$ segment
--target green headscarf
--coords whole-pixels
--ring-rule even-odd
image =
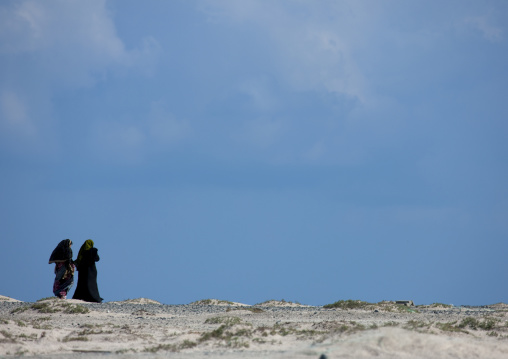
[[[75,262],[76,266],[79,266],[81,261],[83,257],[84,251],[91,250],[89,249],[93,248],[94,244],[93,240],[89,239],[84,242],[79,251],[78,256]]]

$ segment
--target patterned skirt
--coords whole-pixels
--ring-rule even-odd
[[[68,292],[73,285],[74,281],[74,277],[73,272],[74,267],[73,263],[70,271],[65,263],[56,263],[55,272],[56,275],[53,287],[53,291],[54,295],[60,298],[65,298]]]

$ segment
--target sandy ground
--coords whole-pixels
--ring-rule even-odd
[[[247,358],[327,358],[508,358],[508,305],[502,303],[481,307],[455,307],[436,305],[409,307],[388,302],[374,304],[350,302],[343,302],[332,308],[308,306],[280,301],[270,301],[252,306],[244,304],[217,300],[204,300],[185,305],[165,305],[145,298],[100,304],[50,298],[31,303],[18,301],[0,295],[0,357],[30,356],[36,358],[62,358],[70,356],[81,358],[104,357],[119,359],[136,358],[159,358],[168,357],[180,359]]]

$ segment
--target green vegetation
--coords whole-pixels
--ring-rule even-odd
[[[184,349],[196,347],[197,343],[187,340],[185,340],[179,345],[180,349]]]
[[[324,305],[323,308],[328,309],[356,310],[368,310],[375,311],[373,310],[388,312],[415,313],[420,312],[414,308],[416,307],[409,307],[403,304],[397,304],[391,301],[382,301],[378,303],[371,303],[359,300],[353,300],[349,299],[347,300],[340,300],[334,303]]]
[[[63,342],[76,341],[88,341],[90,340],[86,337],[82,336],[77,336],[79,337],[66,337],[62,340]]]
[[[43,303],[35,303],[30,306],[30,308],[39,312],[40,313],[53,313],[61,311],[55,307],[51,306],[49,303],[45,302]]]
[[[26,340],[37,340],[37,334],[34,333],[30,335],[27,335],[23,333],[18,336],[18,338],[20,338]]]
[[[81,328],[86,328],[91,329],[97,327],[101,327],[104,325],[100,325],[90,324],[87,323],[85,324],[80,325]]]
[[[82,305],[78,304],[71,304],[65,303],[64,307],[65,307],[64,313],[71,314],[85,314],[90,312],[90,310],[86,307]]]
[[[86,307],[82,305],[78,304],[73,304],[62,301],[58,301],[60,302],[55,302],[51,304],[47,302],[41,303],[34,303],[30,308],[39,312],[40,313],[51,313],[62,312],[68,314],[87,314],[90,310]]]
[[[0,343],[15,343],[16,341],[12,334],[8,332],[5,330],[0,330],[0,334],[2,334],[4,338],[0,338]]]
[[[263,309],[255,307],[246,307],[245,309],[254,313],[261,313],[266,312]]]
[[[11,313],[12,314],[21,313],[29,309],[29,306],[24,305],[24,306],[19,307],[12,310]]]
[[[79,336],[93,335],[104,334],[113,334],[113,331],[104,331],[100,329],[99,330],[95,330],[90,328],[86,328],[76,334]]]
[[[454,325],[458,322],[454,321],[453,322],[441,323],[436,323],[436,327],[441,330],[443,331],[452,332],[460,332],[468,334],[469,333],[458,326]]]
[[[38,323],[33,323],[32,325],[34,329],[45,330],[49,330],[53,329],[53,327],[49,325],[45,324],[47,325],[42,325]]]
[[[160,344],[156,346],[147,348],[144,349],[144,353],[145,352],[155,353],[162,350],[165,351],[173,352],[177,352],[181,350],[196,347],[197,343],[192,341],[186,340],[185,339],[182,343],[176,344]]]
[[[383,325],[383,327],[394,327],[399,325],[399,323],[392,321],[388,321],[390,322],[385,322]]]
[[[59,300],[59,298],[55,297],[47,297],[39,299],[35,302],[47,301],[48,300]]]
[[[250,338],[254,332],[249,328],[253,324],[243,322],[239,317],[215,317],[206,319],[205,323],[210,324],[220,324],[220,326],[212,331],[203,333],[199,339],[199,343],[211,340],[215,340],[220,341],[222,345],[232,348],[245,348],[249,347],[249,343],[243,340],[243,338]],[[243,326],[243,327],[232,329],[234,327],[239,325]]]
[[[324,304],[323,308],[330,309],[336,308],[343,309],[369,309],[372,305],[372,303],[365,302],[360,300],[354,300],[348,299],[350,300],[340,300],[334,303],[325,305]]]
[[[72,304],[59,299],[49,301],[45,300],[40,300],[33,304],[28,306],[22,306],[15,309],[11,311],[11,314],[21,313],[29,309],[35,310],[40,313],[45,313],[45,314],[61,312],[68,314],[87,314],[90,310],[86,307],[79,304]]]
[[[432,323],[429,323],[421,321],[410,320],[403,326],[405,329],[414,330],[425,329],[423,328],[429,329],[432,325]]]
[[[434,303],[430,305],[429,308],[437,308],[435,307],[450,308],[454,306],[450,304],[448,304],[438,303]]]
[[[242,320],[238,317],[218,316],[220,317],[214,317],[206,319],[205,322],[207,324],[223,324],[229,327],[233,326],[242,322]]]
[[[225,341],[225,346],[235,348],[245,347],[249,347],[248,343],[244,342],[239,338],[244,337],[250,337],[252,334],[252,330],[243,328],[233,331],[227,330],[231,328],[231,327],[225,324],[223,324],[218,328],[210,332],[203,333],[200,338],[199,342],[207,341],[212,339],[221,340]]]
[[[459,325],[457,326],[460,328],[464,328],[468,327],[474,330],[476,330],[479,328],[483,330],[491,330],[496,327],[497,319],[486,317],[483,321],[479,321],[478,319],[470,317],[463,319]]]
[[[132,351],[133,352],[137,352],[133,349],[122,349],[115,351],[115,354],[125,354]]]
[[[444,323],[437,323],[436,327],[444,331],[455,332],[469,333],[466,329],[478,330],[479,329],[487,331],[491,331],[488,335],[492,336],[496,336],[497,333],[493,331],[497,326],[498,320],[490,317],[486,317],[481,320],[471,317],[466,317],[458,325],[456,321]]]
[[[253,313],[262,313],[266,311],[258,307],[253,307],[247,306],[245,307],[239,307],[227,308],[226,312],[228,312],[236,310],[236,311],[241,310],[245,310],[249,311]]]

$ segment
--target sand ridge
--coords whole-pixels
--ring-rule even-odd
[[[254,305],[217,300],[203,300],[183,305],[166,305],[147,298],[131,299],[119,302],[89,303],[77,300],[62,300],[55,298],[47,298],[33,303],[25,302],[2,296],[0,302],[0,356],[30,356],[36,358],[46,358],[73,355],[89,358],[104,355],[120,359],[165,357],[193,359],[204,358],[318,358],[323,355],[327,358],[504,358],[508,357],[508,308],[503,303],[482,307],[456,307],[444,305],[419,306],[408,308],[389,302],[375,304],[347,301],[330,308],[303,305],[282,301],[269,301]]]
[[[0,296],[0,302],[20,302],[20,301],[13,298],[8,297],[1,295]]]

